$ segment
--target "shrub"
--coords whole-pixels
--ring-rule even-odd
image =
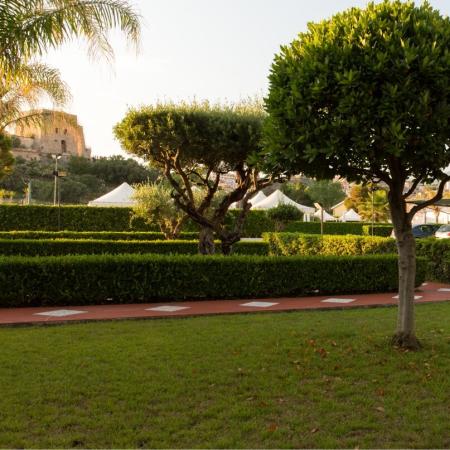
[[[315,255],[354,255],[383,254],[396,253],[396,244],[394,239],[389,238],[345,235],[347,236],[327,235],[322,236],[316,235],[308,235],[297,233],[263,233],[264,240],[269,243],[269,253],[272,255],[281,255],[285,256],[300,255],[308,256]]]
[[[376,236],[386,237],[390,237],[393,229],[393,226],[390,224],[374,224],[373,229],[373,235]],[[371,224],[367,224],[362,226],[362,234],[367,236],[371,236],[372,234],[372,226]]]
[[[287,204],[281,204],[276,207],[272,208],[267,211],[268,217],[272,220],[278,222],[298,221],[302,218],[303,214],[295,206]]]
[[[91,254],[132,254],[136,253],[143,254],[151,253],[158,254],[187,254],[194,255],[198,253],[198,241],[191,241],[185,240],[141,241],[97,240],[91,239],[87,240],[77,239],[42,239],[38,240],[10,239],[5,240],[0,240],[0,255],[45,256],[53,256],[82,254],[86,255]],[[268,245],[264,242],[239,242],[233,246],[233,252],[237,254],[264,255],[268,255]]]
[[[343,235],[347,234],[358,235],[362,235],[362,231],[363,223],[356,223],[324,222],[324,234],[335,235]],[[285,230],[286,232],[290,232],[310,234],[320,234],[321,231],[320,222],[304,222],[294,221],[296,222],[291,222],[286,225]]]
[[[164,240],[164,235],[160,232],[98,232],[58,231],[15,231],[1,232],[0,230],[0,240],[7,239],[84,239],[107,240],[134,240],[143,241]],[[199,237],[197,232],[181,232],[177,239],[180,240],[195,240]]]
[[[0,306],[79,305],[113,303],[161,301],[181,299],[206,299],[301,295],[310,294],[319,290],[322,294],[375,292],[395,290],[397,283],[397,258],[393,255],[385,255],[354,257],[266,257],[248,256],[212,257],[177,255],[85,255],[77,256],[28,258],[24,257],[0,257]],[[421,261],[419,261],[416,284],[420,284],[424,279]]]
[[[416,252],[418,256],[426,258],[427,262],[427,279],[445,282],[449,282],[450,268],[448,262],[450,258],[450,240],[446,239],[440,239],[428,238],[426,239],[416,239]]]

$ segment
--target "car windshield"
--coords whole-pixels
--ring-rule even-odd
[[[438,230],[440,232],[449,232],[450,230],[450,225],[445,225],[441,226]]]

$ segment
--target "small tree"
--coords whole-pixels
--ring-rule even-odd
[[[307,189],[306,191],[309,196],[314,202],[318,202],[322,205],[324,209],[330,209],[334,205],[340,202],[345,198],[345,194],[341,185],[339,182],[328,180],[314,180]]]
[[[173,189],[173,197],[178,207],[201,227],[199,249],[202,254],[214,253],[214,232],[221,241],[223,254],[229,254],[234,243],[239,241],[244,221],[250,206],[248,200],[258,191],[271,183],[271,176],[260,177],[258,163],[261,153],[261,131],[264,114],[259,106],[251,104],[245,104],[224,106],[193,102],[192,104],[162,104],[130,110],[122,121],[114,129],[116,136],[126,151],[150,161],[154,165],[159,167]],[[242,202],[242,209],[232,229],[227,229],[223,223],[231,203]],[[212,205],[217,195],[222,178],[228,174],[234,174],[235,185],[225,192],[217,206]],[[200,201],[196,200],[196,189],[203,193]]]
[[[281,204],[273,208],[269,209],[267,213],[269,218],[275,222],[275,226],[277,231],[282,231],[285,227],[287,222],[297,220],[301,220],[303,216],[302,212],[294,206],[287,204]]]
[[[142,184],[135,186],[133,197],[136,203],[133,207],[133,213],[134,217],[143,218],[147,224],[158,224],[166,239],[174,239],[178,237],[182,226],[186,218],[186,214],[177,207],[171,195],[171,188],[163,183],[153,183],[151,184]]]
[[[11,173],[13,166],[14,162],[14,158],[10,150],[12,146],[10,138],[0,132],[0,180],[5,176]]]
[[[320,178],[331,178],[338,175],[357,182],[384,182],[388,189],[388,199],[399,251],[399,308],[397,328],[393,343],[402,347],[417,348],[419,344],[415,335],[414,304],[414,291],[416,267],[415,246],[411,225],[414,214],[440,199],[448,178],[443,169],[450,163],[450,19],[442,16],[427,3],[417,7],[411,2],[385,1],[379,4],[370,3],[365,10],[353,8],[318,24],[312,24],[289,47],[283,47],[280,55],[276,56],[270,77],[270,93],[267,99],[267,107],[270,117],[267,128],[268,151],[273,167],[284,167],[293,173],[300,172]],[[420,183],[438,180],[439,188],[432,198],[408,210],[406,201]],[[412,183],[408,190],[405,185],[408,180]]]

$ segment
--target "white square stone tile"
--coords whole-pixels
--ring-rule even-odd
[[[328,303],[347,304],[355,301],[357,299],[352,299],[334,298],[330,298],[320,301],[323,302]]]
[[[54,317],[61,317],[86,313],[87,311],[60,309],[62,310],[56,310],[38,313],[32,314],[34,315],[38,315]]]
[[[440,288],[439,287],[438,292],[450,292],[450,288]]]
[[[423,298],[423,296],[421,296],[415,295],[414,298],[416,300]],[[394,296],[392,298],[394,299],[398,299],[399,297],[399,295]]]
[[[426,282],[422,283],[422,286],[427,286],[428,284],[429,283]]]
[[[239,306],[254,307],[261,308],[265,308],[276,305],[279,303],[263,302],[254,301],[248,303],[242,304]]]
[[[179,306],[163,305],[165,306],[161,306],[152,308],[147,308],[146,310],[150,311],[165,312],[175,312],[191,308],[189,307],[183,306]]]

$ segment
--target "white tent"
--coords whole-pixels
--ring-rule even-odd
[[[109,207],[129,207],[136,203],[132,200],[132,196],[135,190],[127,183],[125,182],[113,190],[106,194],[88,203],[88,206]]]
[[[286,204],[294,206],[301,211],[308,217],[315,212],[315,209],[295,202],[279,190],[276,190],[265,199],[255,204],[253,204],[252,209],[270,209],[276,207],[281,204]]]
[[[357,222],[361,221],[361,216],[352,209],[350,209],[344,213],[340,218],[339,220],[343,222],[350,222],[352,221]]]
[[[337,219],[331,215],[324,210],[323,211],[323,221],[334,221]],[[320,221],[321,217],[321,210],[317,210],[314,214],[314,217],[319,219]]]
[[[268,197],[261,191],[259,191],[255,196],[250,199],[249,203],[250,203],[253,205],[255,205],[260,202],[266,199]]]

